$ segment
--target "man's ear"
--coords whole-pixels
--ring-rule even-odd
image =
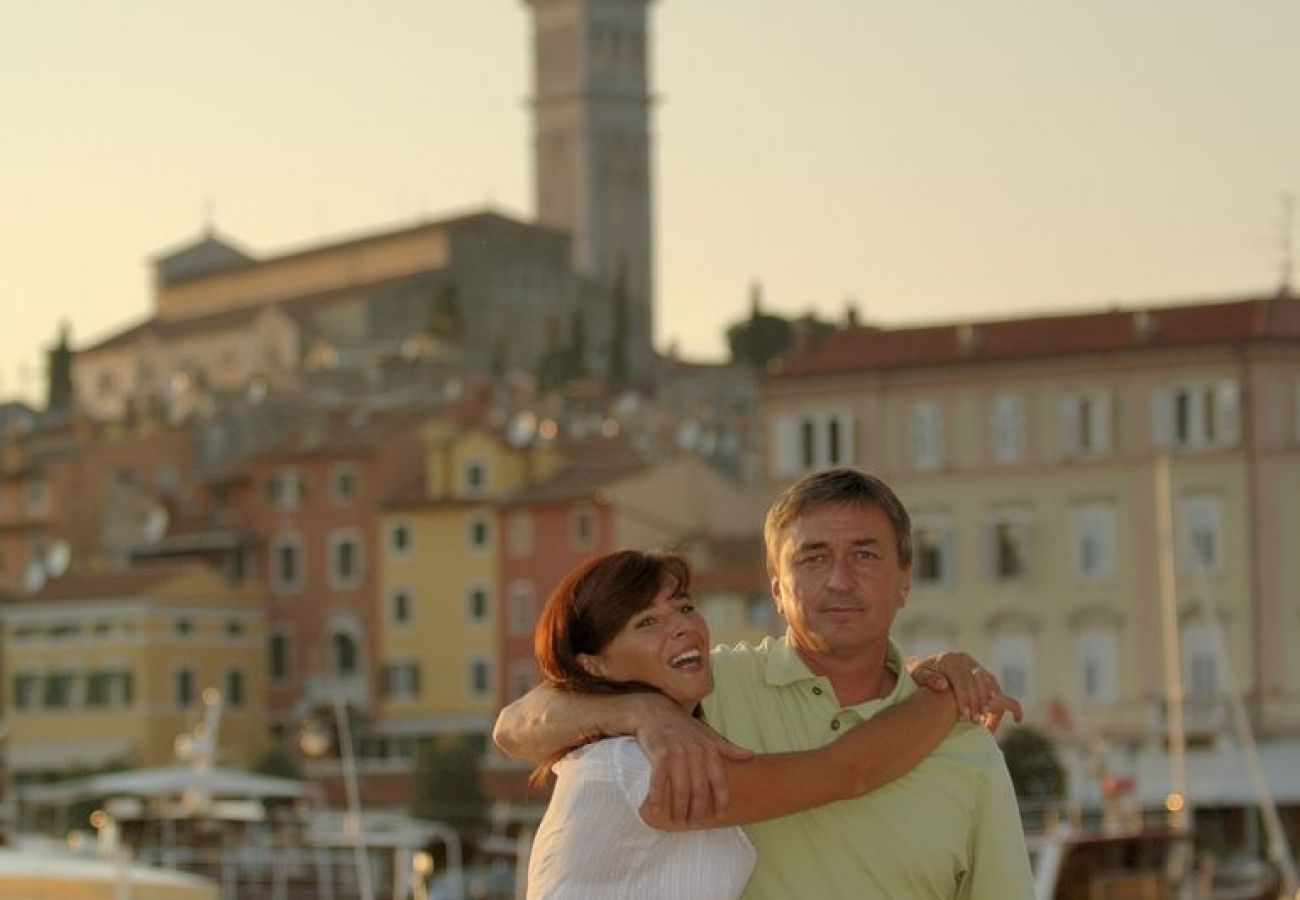
[[[604,661],[600,656],[588,654],[577,654],[577,661],[582,668],[589,674],[598,677],[606,677]]]
[[[782,593],[780,579],[778,573],[769,570],[769,576],[770,594],[778,613],[784,615],[782,600]]]
[[[897,599],[898,607],[901,608],[905,605],[909,595],[911,587],[911,573],[909,568],[902,573],[897,589]]]

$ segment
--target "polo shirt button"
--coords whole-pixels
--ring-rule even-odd
[[[840,722],[838,719],[832,721],[831,726],[832,730],[837,730],[841,727]]]
[[[820,696],[824,693],[820,686],[814,686],[812,689],[812,693],[815,695]]]

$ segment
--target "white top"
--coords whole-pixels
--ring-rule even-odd
[[[640,818],[639,809],[648,792],[652,766],[635,739],[624,737],[604,740],[577,749],[555,765],[556,787],[535,839],[529,865],[527,897],[531,900],[641,900],[672,897],[676,900],[732,900],[739,896],[755,863],[755,851],[739,828],[664,832],[650,827]]]

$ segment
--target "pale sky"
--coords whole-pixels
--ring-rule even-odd
[[[866,318],[887,325],[1184,299],[1277,288],[1282,266],[1282,194],[1300,190],[1300,4],[1292,0],[976,0],[661,0],[653,10],[659,299],[656,343],[695,358],[724,358],[723,328],[748,312],[749,283],[758,278],[772,310],[839,317],[852,297]],[[260,256],[484,206],[531,218],[529,13],[521,0],[86,0],[0,0],[0,399],[43,391],[43,351],[66,318],[79,347],[145,317],[150,307],[148,259],[198,236],[210,203],[218,232]]]

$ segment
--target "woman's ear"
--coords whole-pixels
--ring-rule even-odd
[[[605,670],[604,661],[599,655],[583,654],[577,654],[577,661],[582,668],[590,675],[598,677],[605,677]]]

